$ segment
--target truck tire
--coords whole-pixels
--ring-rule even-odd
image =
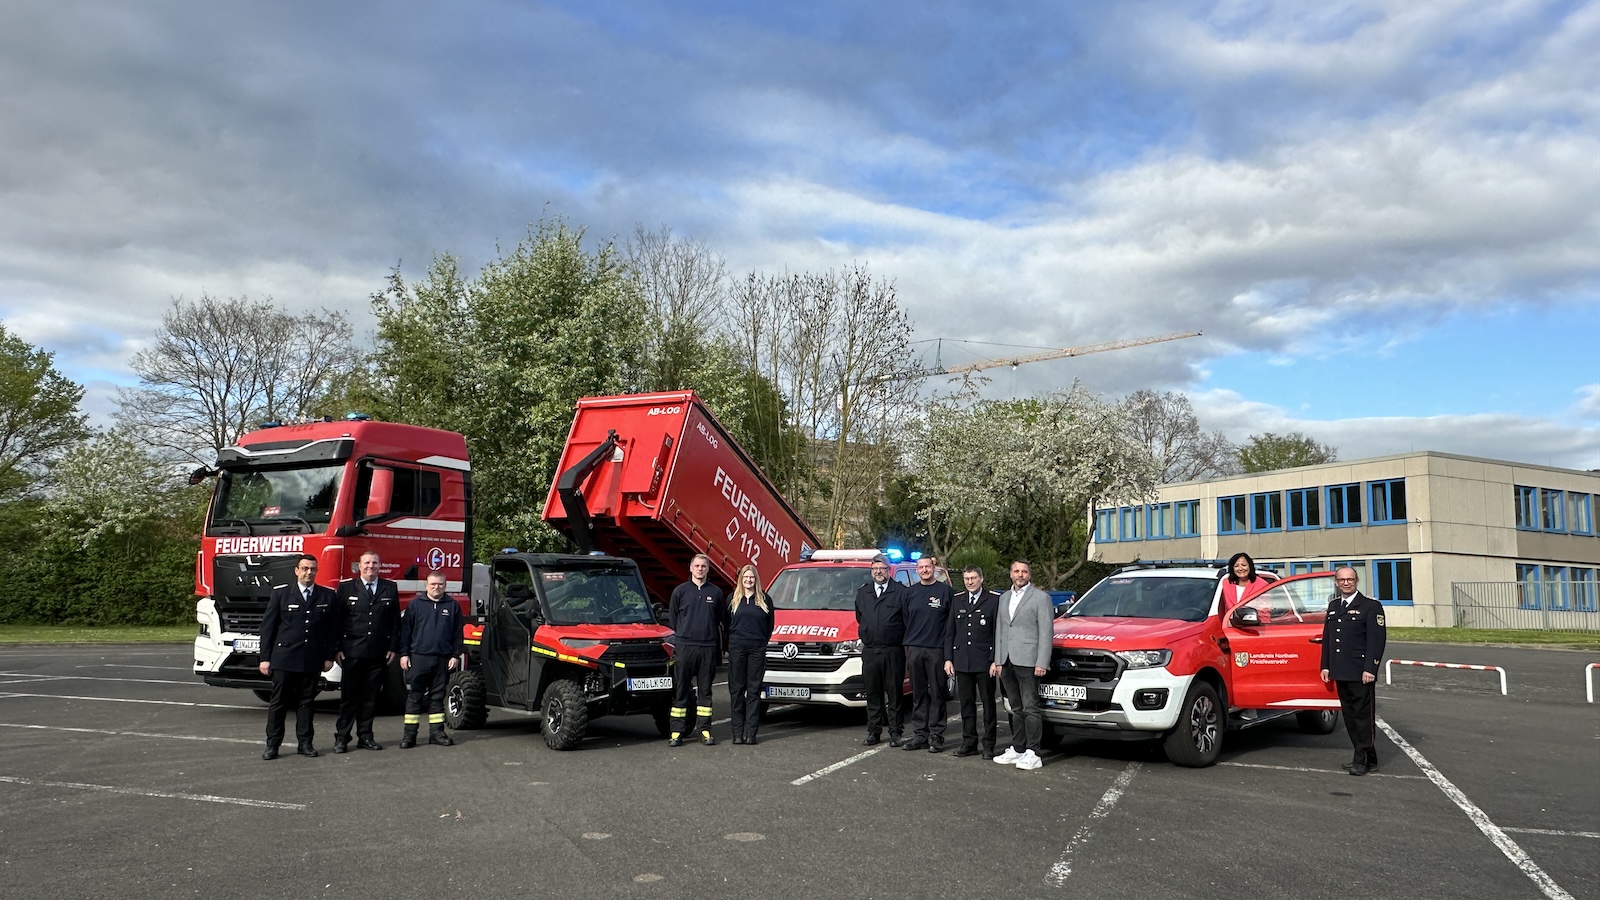
[[[1323,710],[1308,710],[1297,712],[1296,718],[1299,728],[1305,733],[1321,735],[1332,733],[1339,723],[1340,710],[1325,709]]]
[[[670,717],[670,704],[664,703],[652,708],[651,713],[659,737],[669,737],[671,724]]]
[[[480,669],[453,672],[448,684],[446,699],[446,723],[452,729],[473,729],[482,727],[487,717],[484,679]]]
[[[552,682],[545,691],[541,705],[543,716],[541,728],[547,746],[556,750],[572,750],[580,745],[587,729],[588,711],[581,686],[575,681],[563,679]]]
[[[388,665],[375,702],[375,714],[385,716],[399,715],[404,712],[405,698],[408,689],[397,659]]]
[[[271,689],[257,689],[253,691],[254,695],[264,702],[270,703],[271,699]]]
[[[1163,747],[1169,760],[1177,765],[1185,767],[1207,767],[1215,763],[1220,752],[1225,723],[1215,689],[1207,683],[1196,680],[1191,685],[1185,697],[1176,727],[1164,738]]]

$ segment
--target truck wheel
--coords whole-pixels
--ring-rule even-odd
[[[404,712],[405,700],[407,691],[404,677],[397,660],[387,666],[375,704],[375,714],[384,716],[399,715]]]
[[[261,689],[257,689],[252,691],[261,701],[270,703],[271,697],[271,690]]]
[[[1187,767],[1206,767],[1215,763],[1220,751],[1224,725],[1215,689],[1205,682],[1195,681],[1191,686],[1184,700],[1177,725],[1165,738],[1163,747],[1169,760],[1177,765]]]
[[[547,746],[556,750],[569,750],[577,748],[582,741],[586,731],[588,719],[588,710],[581,687],[575,680],[558,680],[551,683],[545,692],[542,703],[543,720],[541,727]]]
[[[651,712],[655,726],[660,737],[667,737],[670,733],[671,722],[670,719],[670,706],[665,704],[654,707]]]
[[[449,681],[446,699],[446,721],[451,729],[474,729],[482,726],[487,719],[484,678],[481,670],[472,670],[454,672]]]
[[[1340,714],[1339,710],[1326,709],[1301,711],[1296,714],[1297,724],[1302,731],[1310,734],[1325,735],[1333,732],[1337,726]]]

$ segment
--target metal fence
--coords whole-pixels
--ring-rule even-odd
[[[1554,583],[1528,582],[1452,582],[1452,602],[1455,626],[1464,628],[1546,630],[1600,631],[1600,612],[1597,608],[1597,583],[1592,580]]]

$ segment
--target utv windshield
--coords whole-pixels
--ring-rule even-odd
[[[210,534],[241,534],[324,531],[332,517],[343,473],[343,464],[273,470],[224,470],[218,482],[217,495],[208,529]]]
[[[871,579],[869,569],[861,567],[793,568],[780,572],[768,593],[776,609],[807,610],[853,610],[856,591]]]
[[[1167,619],[1195,622],[1205,620],[1216,588],[1216,581],[1191,577],[1112,577],[1099,582],[1065,614],[1073,616]]]
[[[637,570],[624,566],[541,566],[537,571],[549,623],[555,625],[600,624],[655,624],[655,619]]]

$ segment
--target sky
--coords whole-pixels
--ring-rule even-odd
[[[369,331],[370,299],[393,267],[419,278],[435,254],[452,253],[475,269],[542,218],[560,216],[598,241],[664,225],[723,254],[732,272],[820,271],[859,263],[894,284],[922,342],[942,338],[946,365],[1018,352],[1007,347],[1066,347],[1193,330],[1202,337],[990,372],[988,394],[1020,397],[1082,383],[1111,399],[1141,388],[1189,393],[1203,425],[1240,441],[1258,432],[1300,431],[1337,448],[1344,459],[1430,450],[1575,468],[1600,468],[1600,2],[1376,2],[860,3],[212,2],[11,0],[0,13],[0,319],[11,332],[54,353],[58,368],[88,389],[84,408],[103,424],[174,297],[250,295],[292,309],[340,309]]]

